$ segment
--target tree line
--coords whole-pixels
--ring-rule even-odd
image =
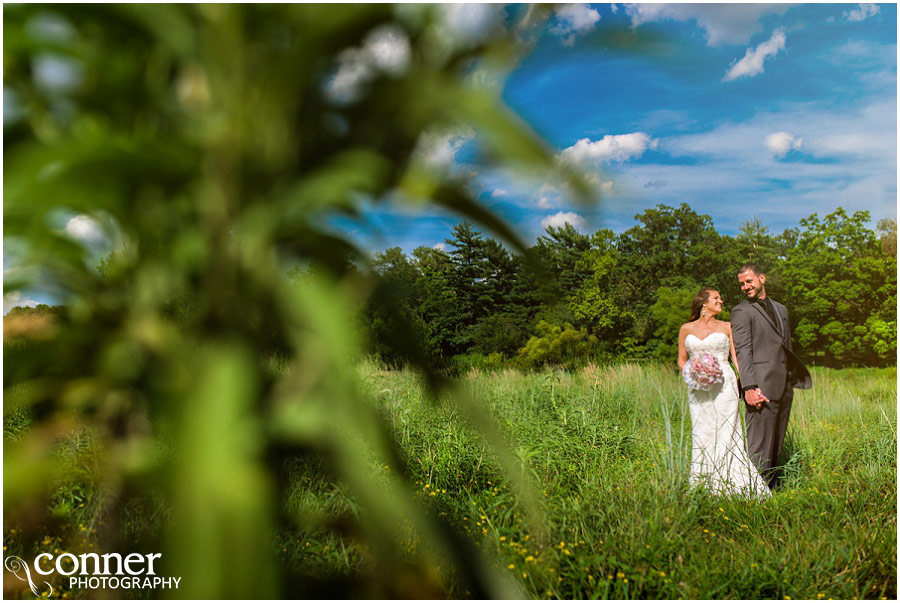
[[[420,246],[409,257],[397,246],[375,254],[371,266],[384,286],[377,303],[369,303],[360,314],[360,327],[367,332],[373,350],[385,363],[397,365],[405,362],[402,341],[416,340],[422,352],[438,365],[492,367],[512,364],[528,369],[546,364],[569,366],[585,361],[674,360],[679,326],[687,320],[690,300],[702,285],[717,288],[727,303],[721,319],[728,319],[728,309],[745,299],[737,284],[736,269],[744,262],[755,262],[765,268],[769,295],[788,306],[795,347],[806,362],[828,366],[881,365],[894,363],[896,351],[896,221],[881,220],[874,231],[866,227],[870,217],[865,210],[848,215],[841,207],[821,219],[815,213],[777,236],[757,218],[745,222],[735,237],[718,233],[709,215],[698,214],[684,203],[677,207],[659,205],[635,216],[636,224],[619,235],[606,228],[584,235],[571,226],[549,227],[525,253],[511,254],[504,246],[466,222],[455,226],[444,250]]]
[[[545,365],[570,366],[586,362],[671,361],[676,357],[678,328],[687,320],[690,301],[700,286],[716,287],[726,301],[721,319],[728,320],[729,309],[744,299],[735,272],[742,263],[755,262],[766,270],[768,295],[788,306],[795,349],[807,363],[832,367],[885,365],[895,363],[897,305],[896,220],[881,220],[873,231],[866,227],[870,213],[861,210],[849,215],[841,207],[821,219],[815,213],[777,235],[757,218],[745,221],[735,237],[718,233],[711,218],[682,203],[679,207],[660,205],[635,216],[636,225],[618,235],[607,228],[585,235],[570,225],[549,228],[523,253],[514,253],[467,221],[455,226],[443,249],[420,246],[409,256],[396,246],[377,253],[368,261],[359,253],[345,252],[324,268],[331,273],[366,279],[373,291],[356,314],[357,328],[367,336],[369,351],[386,364],[398,367],[412,361],[446,369],[515,367],[529,369]],[[284,349],[284,333],[258,309],[250,308],[249,335],[274,352]],[[177,321],[189,322],[196,309],[190,296],[172,297],[167,315]],[[15,308],[9,314],[50,310],[59,317],[60,307],[31,309]],[[297,282],[309,276],[309,270],[295,269],[290,277]],[[98,270],[106,276],[111,258],[105,258]]]

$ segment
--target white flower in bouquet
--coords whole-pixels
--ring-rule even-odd
[[[692,358],[684,364],[682,371],[682,376],[690,389],[708,391],[715,385],[723,382],[724,378],[722,369],[718,360],[711,353],[705,352]]]

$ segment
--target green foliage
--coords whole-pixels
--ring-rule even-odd
[[[422,273],[423,282],[421,287],[422,297],[417,309],[424,323],[425,343],[432,358],[445,359],[453,355],[453,340],[455,332],[455,313],[446,311],[456,307],[457,294],[451,282],[453,266],[450,257],[443,251],[419,246],[413,253],[416,262]]]
[[[788,249],[787,242],[791,237],[791,232],[781,236],[774,236],[758,217],[743,222],[738,234],[734,239],[733,244],[728,246],[729,256],[732,260],[732,272],[741,265],[745,263],[756,263],[766,272],[767,279],[766,288],[769,295],[776,299],[783,299],[782,276],[777,269],[784,258]],[[726,291],[720,291],[723,295],[727,292],[731,292],[734,288],[730,285]],[[736,282],[736,274],[730,274],[732,281]],[[740,292],[736,291],[734,295],[738,296]]]
[[[795,335],[802,353],[823,350],[826,366],[855,362],[876,364],[888,361],[895,355],[896,339],[893,334],[896,330],[896,256],[886,256],[874,233],[864,226],[869,218],[868,212],[856,212],[850,217],[840,208],[820,221],[816,213],[800,222],[803,227],[795,246],[786,256],[782,270],[782,282],[792,319],[796,324]]]
[[[502,354],[496,352],[487,355],[479,353],[475,353],[464,355],[457,355],[452,358],[451,369],[456,375],[462,375],[474,371],[495,371],[506,367],[506,360]]]
[[[629,293],[641,299],[650,299],[656,288],[689,277],[708,286],[723,288],[725,275],[729,270],[733,271],[735,267],[730,265],[721,236],[715,231],[711,217],[695,213],[685,202],[676,208],[660,205],[635,217],[639,224],[623,233],[617,244]],[[727,274],[731,281],[736,281],[736,275]]]
[[[588,237],[571,228],[551,229],[525,252],[511,256],[501,245],[464,224],[455,231],[452,254],[421,248],[413,255],[420,272],[409,271],[403,287],[415,289],[421,297],[408,308],[414,324],[420,324],[434,357],[444,360],[463,353],[501,353],[512,360],[540,323],[573,325],[574,330],[584,329],[599,341],[588,353],[600,359],[675,359],[678,329],[688,316],[690,301],[700,286],[716,286],[726,303],[719,320],[729,320],[729,308],[744,299],[736,280],[736,268],[747,261],[759,261],[767,273],[767,292],[789,306],[796,349],[812,364],[823,350],[828,363],[880,365],[890,362],[896,348],[895,256],[884,254],[891,249],[892,223],[883,221],[878,228],[880,239],[863,225],[868,217],[862,213],[844,228],[843,240],[823,238],[816,216],[802,222],[803,229],[789,229],[775,237],[759,219],[747,220],[735,238],[715,233],[709,216],[700,216],[684,205],[678,208],[660,206],[636,217],[642,224],[619,235],[604,229]],[[378,316],[371,317],[372,329],[388,330]],[[831,218],[844,215],[840,208]]]
[[[518,360],[519,365],[526,368],[534,368],[549,364],[554,366],[573,367],[577,362],[582,361],[596,351],[597,338],[589,334],[586,329],[576,330],[569,322],[562,326],[554,325],[540,320],[536,327],[536,335],[531,337],[523,348],[519,351]]]
[[[432,204],[488,228],[517,250],[524,247],[514,231],[472,197],[465,175],[447,175],[429,166],[418,149],[429,135],[458,126],[475,130],[487,169],[513,168],[548,177],[555,171],[552,152],[499,101],[499,95],[469,78],[474,65],[500,73],[519,58],[546,8],[521,13],[483,43],[456,43],[435,7],[378,5],[12,5],[4,7],[4,94],[12,94],[26,110],[4,123],[4,235],[20,247],[31,276],[5,283],[10,290],[37,284],[56,290],[65,304],[62,329],[5,349],[4,389],[22,387],[34,419],[19,441],[4,448],[6,518],[40,518],[47,507],[58,464],[53,452],[61,436],[82,425],[94,433],[102,483],[87,506],[106,526],[91,543],[66,536],[60,546],[71,552],[160,549],[169,575],[191,574],[178,594],[193,598],[305,596],[315,585],[308,577],[285,574],[270,536],[277,525],[303,526],[317,517],[289,513],[284,504],[295,487],[282,477],[301,455],[312,456],[344,483],[360,509],[347,528],[372,555],[353,580],[334,580],[329,596],[436,598],[455,583],[481,597],[516,595],[473,555],[459,555],[460,539],[407,497],[402,476],[373,480],[371,468],[394,463],[395,446],[352,368],[368,349],[357,328],[359,314],[369,308],[377,353],[417,365],[433,388],[446,382],[431,366],[449,345],[469,346],[481,292],[476,273],[454,301],[458,284],[439,256],[422,257],[415,265],[394,251],[377,258],[374,272],[351,240],[324,227],[333,215],[357,216],[364,203]],[[374,68],[352,93],[335,93],[333,76],[383,26],[410,41],[409,66],[397,72]],[[95,220],[114,249],[97,267],[96,250],[65,235],[61,220],[80,213]],[[445,338],[444,324],[417,323],[428,337],[423,347],[404,317],[414,303],[424,319],[457,301],[469,312],[460,330]],[[515,461],[470,399],[454,397],[500,459],[500,468],[517,476]],[[157,491],[171,519],[128,533],[130,499],[149,502]],[[40,82],[34,66],[49,57],[67,74],[58,82]],[[398,548],[399,536],[412,530],[422,544],[414,553]],[[423,573],[436,576],[428,589],[425,582],[403,580]],[[39,522],[31,522],[26,539],[38,542]],[[418,287],[418,271],[437,281]],[[517,479],[528,511],[526,478]]]
[[[591,237],[591,246],[580,256],[577,269],[586,274],[570,299],[569,306],[576,319],[589,328],[590,332],[612,347],[616,346],[622,335],[634,324],[635,314],[634,306],[625,296],[619,282],[620,268],[619,256],[615,244],[615,234],[609,230],[599,230]]]
[[[700,287],[690,284],[680,287],[660,287],[656,293],[656,300],[650,308],[650,315],[656,325],[654,336],[655,349],[653,353],[656,358],[665,361],[677,357],[679,328],[687,321],[691,302]]]
[[[39,316],[44,316],[48,315],[53,316],[61,316],[63,308],[60,306],[52,306],[45,304],[38,304],[34,306],[17,306],[10,309],[10,311],[5,315],[9,317],[24,316],[30,316],[34,315]]]

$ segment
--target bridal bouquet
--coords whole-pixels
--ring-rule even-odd
[[[684,364],[682,371],[683,377],[690,389],[707,391],[715,385],[723,382],[723,371],[717,359],[711,353],[705,352],[694,357]]]

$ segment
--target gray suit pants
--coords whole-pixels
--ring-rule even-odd
[[[771,490],[778,487],[782,474],[782,468],[776,464],[781,453],[791,409],[793,396],[793,389],[789,384],[781,398],[764,404],[758,409],[746,404],[746,425],[748,454]]]

